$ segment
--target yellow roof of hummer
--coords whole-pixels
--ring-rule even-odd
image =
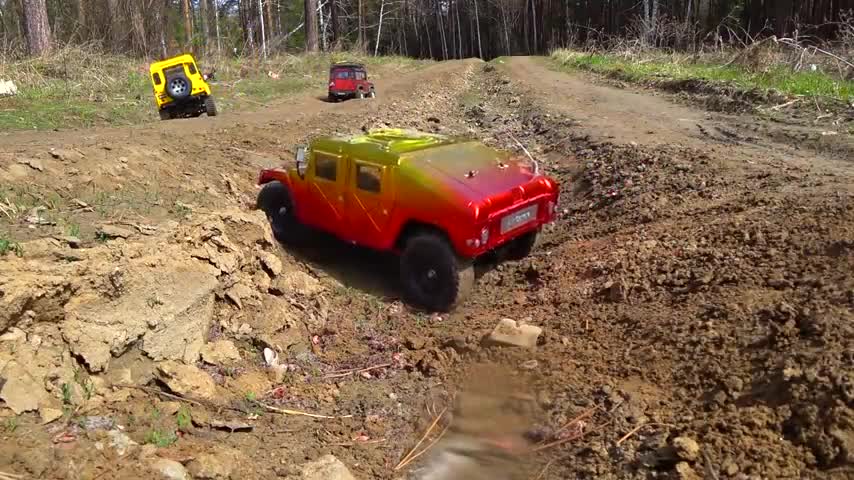
[[[184,54],[152,63],[150,66],[150,72],[153,73],[175,65],[178,65],[186,63],[191,63],[195,64],[195,58],[190,54]]]

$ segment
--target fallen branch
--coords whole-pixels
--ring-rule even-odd
[[[795,104],[801,101],[801,100],[802,99],[798,98],[780,105],[775,106],[770,108],[770,110],[772,110],[776,111],[787,107]]]
[[[327,379],[340,378],[356,374],[359,374],[379,369],[391,367],[393,365],[390,363],[383,364],[374,366],[360,369],[354,369],[337,373],[325,375],[323,378]]]
[[[23,475],[14,474],[2,472],[0,472],[0,480],[17,480],[25,478]]]
[[[674,427],[674,425],[662,423],[647,423],[638,426],[633,429],[626,434],[617,441],[616,444],[618,446],[620,445],[643,428],[649,426],[653,426]]]
[[[342,416],[337,417],[310,413],[294,410],[286,409],[282,409],[275,407],[257,401],[253,401],[254,404],[267,410],[273,412],[287,415],[302,416],[311,418],[322,419],[333,419],[352,418],[352,415]]]
[[[442,418],[447,410],[446,406],[436,417],[429,427],[425,432],[421,438],[416,444],[404,457],[394,469],[396,471],[404,466],[409,463],[418,447],[422,444]]]

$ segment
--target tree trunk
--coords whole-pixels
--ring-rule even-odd
[[[262,56],[265,60],[267,57],[267,45],[266,40],[267,36],[266,31],[264,13],[264,6],[262,0],[258,0],[258,10],[261,38],[262,52]]]
[[[267,28],[267,33],[269,38],[274,38],[277,34],[275,27],[275,25],[272,5],[274,0],[265,0],[267,10],[266,14]]]
[[[364,50],[364,30],[363,7],[363,0],[358,0],[358,10],[357,14],[358,20],[358,43],[357,48],[360,52]]]
[[[108,14],[110,19],[109,28],[109,41],[110,49],[115,52],[119,52],[122,48],[123,38],[123,29],[120,20],[122,17],[117,0],[108,0]]]
[[[183,7],[185,43],[185,49],[190,52],[192,48],[192,41],[193,33],[191,17],[190,4],[190,0],[183,0]]]
[[[305,0],[304,4],[305,12],[305,24],[306,42],[305,46],[308,53],[313,53],[318,51],[318,37],[317,14],[317,0]]]
[[[23,7],[26,29],[27,44],[30,54],[34,56],[40,56],[49,52],[51,47],[51,35],[45,0],[23,0]]]
[[[87,27],[86,4],[86,0],[77,0],[77,30],[76,34],[78,39],[83,42],[88,41]]]
[[[201,21],[202,34],[203,42],[202,40],[203,49],[205,54],[209,53],[210,40],[209,21],[209,15],[208,0],[199,0],[199,5]]]
[[[481,33],[479,15],[478,10],[478,6],[479,0],[473,0],[475,8],[475,21],[477,34],[478,54],[479,58],[483,59],[483,55],[481,39]]]
[[[385,8],[385,0],[381,0],[381,6],[379,16],[379,20],[376,39],[375,45],[374,56],[378,55],[379,46],[382,32],[383,20]]]
[[[221,55],[221,38],[219,16],[219,9],[216,0],[214,0],[213,7],[214,11],[215,27],[216,40],[217,48],[217,53]]]
[[[143,12],[145,7],[140,0],[133,2],[130,7],[130,12],[133,37],[133,45],[134,49],[137,53],[144,54],[148,53],[148,43],[145,29],[144,16]]]
[[[331,36],[332,44],[337,48],[340,37],[339,28],[338,9],[337,0],[330,0],[330,18]]]

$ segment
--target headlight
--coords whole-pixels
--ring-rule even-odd
[[[489,229],[488,227],[484,227],[481,231],[480,238],[482,246],[483,245],[487,244],[489,237]]]

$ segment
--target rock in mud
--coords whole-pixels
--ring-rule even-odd
[[[3,381],[0,391],[0,399],[16,414],[20,414],[38,409],[40,404],[47,401],[49,397],[42,383],[32,376],[30,372],[21,364],[15,361],[10,361],[0,372],[0,377]]]
[[[151,468],[155,471],[159,473],[164,480],[190,480],[189,472],[187,470],[182,464],[176,461],[163,458],[158,458],[152,463]]]
[[[119,456],[123,456],[127,454],[138,445],[137,443],[132,440],[124,433],[118,430],[112,430],[107,433],[110,439],[110,445],[116,452]]]
[[[103,225],[98,228],[96,233],[100,238],[109,239],[115,239],[117,238],[126,239],[132,236],[133,232],[127,229],[111,225]]]
[[[222,340],[209,343],[202,348],[201,353],[202,360],[206,363],[217,366],[228,365],[240,361],[241,357],[240,353],[234,343],[228,340]]]
[[[310,296],[319,293],[323,290],[323,286],[318,280],[303,272],[298,270],[295,270],[284,273],[273,282],[270,290],[272,294],[281,295],[296,294],[304,296]]]
[[[282,273],[283,269],[282,263],[280,259],[274,254],[269,252],[260,252],[258,256],[264,269],[269,272],[272,277],[276,277]]]
[[[189,363],[197,361],[204,344],[213,314],[214,290],[218,284],[217,279],[199,265],[191,263],[165,271],[161,268],[134,268],[123,275],[124,293],[118,299],[82,297],[69,301],[66,320],[62,326],[62,332],[73,353],[81,357],[92,373],[106,370],[113,355],[120,355],[132,344],[141,340],[140,349],[154,360],[182,360]]]
[[[62,417],[63,415],[63,411],[57,408],[43,407],[39,408],[39,413],[41,424],[45,425],[54,421]]]
[[[355,480],[355,478],[348,469],[339,459],[332,455],[328,454],[312,462],[305,464],[302,468],[300,478],[302,480]]]
[[[237,474],[238,473],[241,453],[235,450],[223,448],[218,448],[215,452],[200,454],[191,462],[186,466],[193,479],[200,480],[225,480],[233,478],[245,478]]]
[[[675,474],[673,478],[680,480],[702,480],[702,477],[686,462],[679,462],[675,467]]]
[[[488,338],[489,343],[496,345],[515,346],[526,348],[531,348],[536,347],[538,339],[542,332],[541,328],[536,326],[524,324],[519,326],[516,321],[504,318],[500,321]]]
[[[677,457],[682,460],[691,462],[698,459],[700,451],[700,447],[696,441],[688,437],[676,437],[672,442],[672,447]]]
[[[174,393],[185,396],[210,400],[216,398],[216,386],[214,381],[207,373],[192,365],[187,365],[172,361],[162,362],[158,367],[159,377],[168,387]]]

